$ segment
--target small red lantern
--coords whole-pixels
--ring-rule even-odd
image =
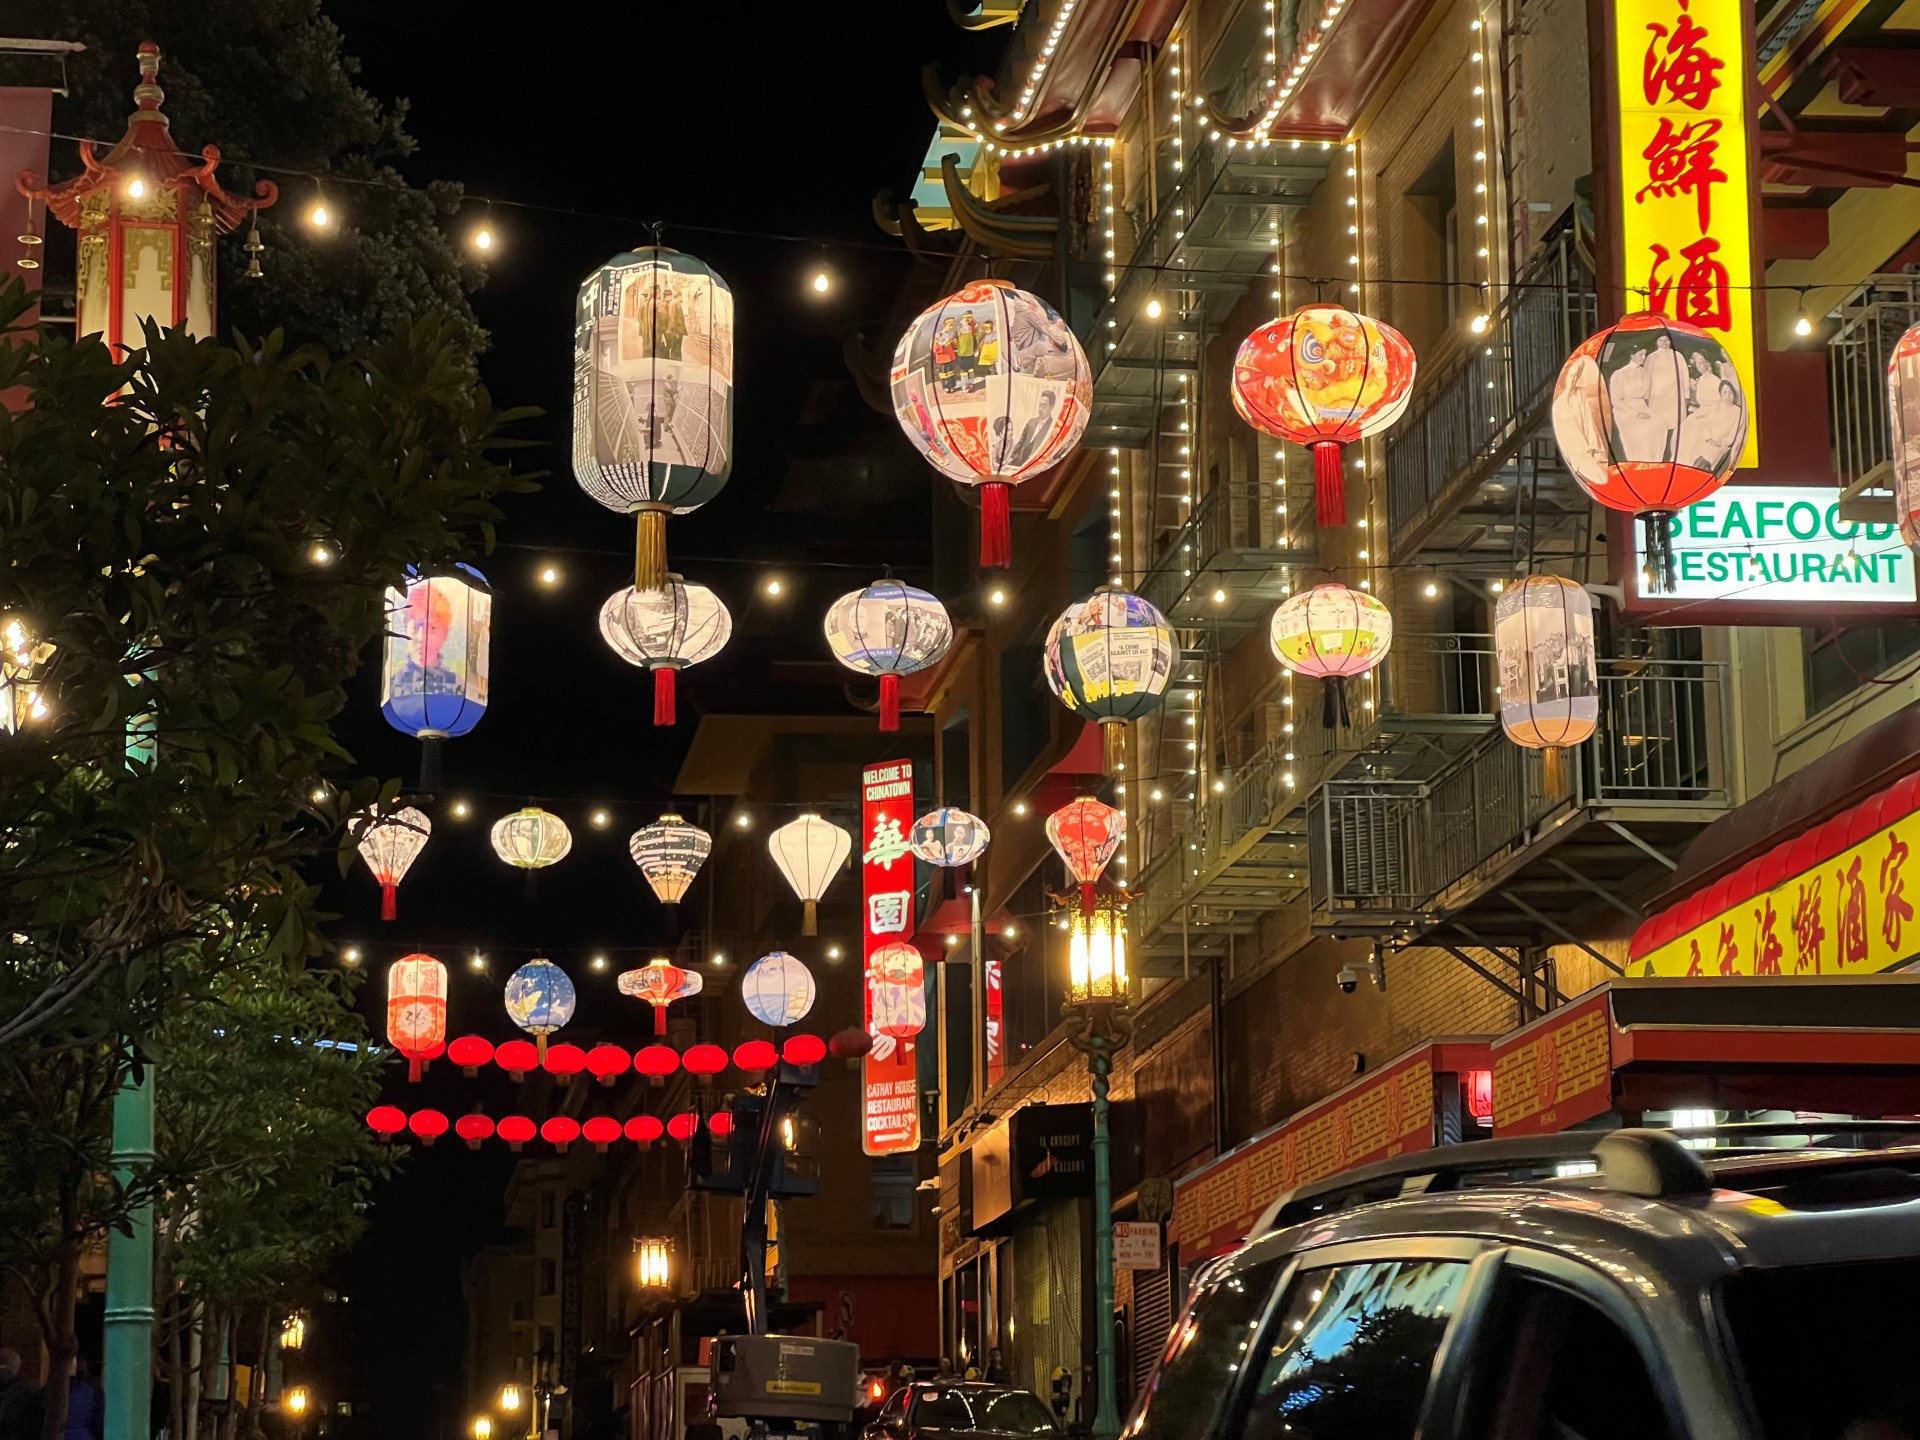
[[[530,1042],[517,1040],[503,1043],[496,1048],[494,1054],[495,1063],[509,1072],[515,1082],[523,1081],[525,1074],[540,1066],[540,1058],[535,1045]]]
[[[581,1127],[581,1136],[593,1145],[598,1153],[606,1153],[612,1143],[621,1138],[623,1132],[620,1122],[605,1116],[596,1116],[587,1120]]]
[[[447,1132],[449,1123],[443,1112],[429,1108],[416,1111],[408,1118],[408,1129],[427,1146],[431,1147],[435,1140]]]
[[[369,1126],[386,1142],[407,1128],[407,1115],[401,1108],[390,1105],[379,1105],[369,1111],[366,1118]]]
[[[733,1062],[740,1070],[753,1074],[760,1074],[772,1068],[779,1061],[779,1053],[773,1044],[764,1040],[751,1040],[740,1045],[733,1051]]]
[[[577,1046],[563,1042],[548,1046],[543,1067],[558,1078],[561,1084],[567,1084],[572,1077],[586,1069],[587,1054]]]
[[[665,1079],[678,1071],[681,1065],[680,1055],[667,1044],[648,1045],[635,1053],[634,1070],[648,1078],[651,1084],[657,1087],[664,1084]]]
[[[644,1148],[663,1137],[665,1129],[661,1121],[650,1115],[640,1115],[629,1119],[624,1126],[624,1132],[627,1138],[636,1142]]]
[[[1048,816],[1044,826],[1047,838],[1079,886],[1082,915],[1093,914],[1097,881],[1126,835],[1126,814],[1090,797],[1075,799]]]
[[[699,1129],[700,1122],[697,1114],[693,1112],[684,1112],[674,1116],[667,1122],[666,1131],[669,1136],[684,1145],[691,1141]]]
[[[480,1036],[466,1035],[454,1039],[447,1048],[447,1056],[451,1062],[460,1067],[467,1078],[474,1078],[479,1067],[488,1063],[494,1058],[495,1048],[491,1042]]]
[[[691,1046],[682,1058],[683,1067],[705,1084],[711,1083],[712,1078],[726,1068],[729,1058],[726,1050],[716,1044],[704,1043]]]
[[[733,1115],[727,1111],[718,1111],[709,1117],[707,1124],[710,1132],[715,1138],[724,1139],[732,1134],[734,1126]]]
[[[586,1068],[599,1082],[602,1086],[611,1087],[616,1077],[625,1073],[631,1066],[631,1058],[624,1048],[605,1043],[594,1046],[586,1055]]]
[[[511,1150],[518,1154],[524,1144],[533,1140],[538,1132],[533,1122],[526,1116],[513,1115],[502,1118],[498,1123],[496,1132],[500,1138],[508,1143]]]
[[[862,1059],[872,1050],[872,1035],[860,1027],[850,1027],[837,1033],[829,1040],[827,1048],[832,1055],[848,1062],[851,1067],[858,1068]]]
[[[1493,1074],[1492,1070],[1471,1070],[1463,1073],[1460,1078],[1469,1114],[1476,1120],[1484,1123],[1491,1122],[1494,1113]]]
[[[828,1052],[828,1044],[815,1035],[797,1034],[785,1040],[781,1050],[781,1057],[786,1063],[798,1066],[808,1066],[820,1064]],[[865,1031],[857,1031],[858,1034],[864,1035]]]
[[[580,1138],[581,1128],[578,1122],[566,1116],[555,1116],[545,1121],[540,1127],[539,1133],[541,1138],[553,1145],[558,1150],[564,1152],[569,1144]]]
[[[488,1116],[478,1113],[471,1113],[462,1116],[454,1122],[454,1131],[467,1145],[470,1150],[479,1150],[481,1141],[495,1135],[495,1124]]]

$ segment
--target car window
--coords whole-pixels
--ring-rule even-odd
[[[976,1391],[971,1398],[978,1418],[977,1428],[983,1431],[1009,1435],[1051,1435],[1055,1430],[1053,1419],[1046,1407],[1032,1394],[1021,1391]]]
[[[889,1396],[881,1410],[879,1419],[883,1422],[899,1419],[903,1416],[910,1392],[907,1388],[902,1387]]]
[[[1173,1333],[1125,1434],[1128,1440],[1206,1440],[1246,1365],[1247,1356],[1287,1257],[1282,1256],[1219,1276],[1197,1293]]]
[[[1405,1440],[1417,1427],[1438,1350],[1465,1281],[1469,1265],[1455,1261],[1385,1261],[1300,1272],[1263,1338],[1259,1385],[1250,1400],[1243,1435],[1250,1440]]]
[[[910,1427],[915,1430],[967,1430],[975,1428],[974,1414],[963,1392],[956,1389],[950,1390],[930,1389],[919,1392],[913,1404],[909,1418]]]

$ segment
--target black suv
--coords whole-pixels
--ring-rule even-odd
[[[1204,1270],[1122,1440],[1707,1440],[1920,1440],[1920,1146],[1839,1148],[1889,1139],[1920,1140],[1920,1127],[1884,1128],[1867,1141],[1815,1134],[1804,1148],[1753,1150],[1740,1134],[1684,1143],[1666,1131],[1625,1130],[1462,1145],[1364,1168],[1285,1196],[1243,1248]]]

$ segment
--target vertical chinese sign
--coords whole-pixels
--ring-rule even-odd
[[[862,778],[861,869],[865,1023],[875,1042],[872,1051],[863,1059],[862,1146],[869,1157],[891,1155],[916,1150],[920,1141],[918,1070],[914,1036],[902,1033],[908,1026],[886,1022],[907,1012],[888,992],[909,978],[890,974],[875,962],[876,951],[909,943],[915,920],[914,860],[906,839],[914,818],[911,762],[899,761],[864,768]],[[876,1030],[876,1000],[880,1000],[881,1024]],[[924,971],[917,978],[924,989]]]
[[[1004,1077],[1006,1062],[1004,1038],[1004,1005],[1002,960],[990,954],[983,960],[984,1012],[984,1046],[987,1071],[985,1089],[990,1090]]]
[[[1754,223],[1757,208],[1752,163],[1750,80],[1754,67],[1745,0],[1592,0],[1611,11],[1616,174],[1612,199],[1619,215],[1620,268],[1615,278],[1627,311],[1650,310],[1702,327],[1721,341],[1734,362],[1754,414],[1756,345]],[[1758,424],[1749,426],[1740,467],[1758,465]]]

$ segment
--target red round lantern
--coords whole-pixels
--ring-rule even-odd
[[[606,1153],[612,1143],[621,1138],[623,1131],[620,1122],[606,1116],[594,1116],[583,1123],[580,1132],[583,1138],[594,1145],[597,1152]]]
[[[1048,817],[1044,827],[1047,838],[1080,887],[1081,910],[1084,915],[1092,915],[1097,882],[1126,835],[1126,814],[1097,800],[1085,797],[1071,801]]]
[[[604,1086],[611,1087],[615,1078],[627,1071],[632,1063],[627,1051],[621,1047],[603,1043],[594,1046],[586,1055],[586,1069]]]
[[[832,1035],[827,1047],[830,1053],[856,1067],[872,1048],[872,1034],[859,1027],[850,1027]]]
[[[624,1131],[626,1137],[644,1147],[662,1138],[665,1132],[665,1128],[659,1119],[650,1115],[641,1115],[630,1118],[625,1124]]]
[[[540,1137],[564,1152],[569,1144],[580,1138],[581,1128],[578,1122],[567,1116],[555,1116],[545,1121],[539,1128]]]
[[[368,1124],[385,1142],[407,1128],[407,1115],[401,1108],[390,1105],[379,1105],[369,1111],[366,1118]]]
[[[416,1111],[408,1118],[408,1129],[427,1146],[431,1147],[435,1140],[447,1132],[449,1123],[443,1112],[429,1108]]]
[[[543,1064],[545,1069],[556,1076],[563,1085],[586,1068],[587,1054],[574,1044],[563,1042],[548,1046]]]
[[[387,1038],[397,1051],[409,1060],[409,1081],[420,1080],[423,1062],[444,1046],[446,1036],[447,974],[445,966],[429,955],[415,953],[394,962],[388,970]]]
[[[815,1035],[798,1034],[788,1038],[782,1046],[781,1057],[786,1063],[798,1066],[809,1066],[819,1064],[828,1054],[828,1044]],[[855,1033],[865,1035],[864,1030]]]
[[[675,1073],[682,1066],[679,1054],[668,1045],[657,1044],[644,1047],[635,1054],[634,1067],[637,1072],[647,1077],[653,1086],[663,1085],[665,1078]]]
[[[1392,326],[1337,305],[1311,304],[1256,329],[1240,346],[1234,361],[1231,395],[1235,410],[1245,422],[1264,433],[1310,448],[1314,457],[1317,521],[1322,528],[1346,524],[1342,446],[1385,430],[1404,413],[1412,391],[1417,359],[1410,343]]]
[[[509,1073],[516,1082],[523,1080],[526,1073],[540,1066],[540,1058],[536,1047],[531,1042],[515,1040],[503,1043],[494,1049],[494,1062]]]
[[[779,1053],[773,1044],[764,1040],[751,1040],[738,1045],[733,1052],[733,1061],[737,1068],[751,1074],[759,1074],[771,1069],[779,1060]]]
[[[690,1047],[682,1058],[682,1064],[687,1071],[699,1078],[703,1084],[710,1083],[712,1078],[726,1068],[729,1058],[726,1050],[716,1044],[702,1043]]]
[[[529,1117],[516,1115],[502,1117],[498,1123],[496,1132],[500,1139],[508,1143],[512,1151],[519,1152],[524,1144],[534,1139],[538,1131]]]
[[[710,1133],[716,1138],[724,1139],[732,1134],[734,1127],[733,1115],[725,1110],[716,1112],[710,1116],[707,1123]]]
[[[1595,502],[1609,509],[1641,518],[1652,591],[1669,592],[1674,584],[1669,522],[1677,512],[1714,494],[1729,478],[1745,447],[1749,412],[1741,380],[1724,345],[1701,328],[1651,312],[1638,312],[1589,337],[1569,355],[1556,381],[1551,409],[1555,443],[1574,478]]]
[[[455,1038],[447,1047],[447,1056],[450,1061],[461,1068],[468,1078],[474,1078],[479,1067],[490,1062],[494,1058],[495,1048],[491,1042],[480,1036],[467,1035]]]
[[[467,1145],[469,1149],[478,1150],[482,1141],[495,1134],[495,1123],[485,1114],[471,1113],[462,1116],[454,1122],[454,1131]]]
[[[670,1137],[683,1144],[689,1143],[699,1130],[700,1120],[695,1112],[684,1112],[674,1116],[667,1122],[666,1131]]]

